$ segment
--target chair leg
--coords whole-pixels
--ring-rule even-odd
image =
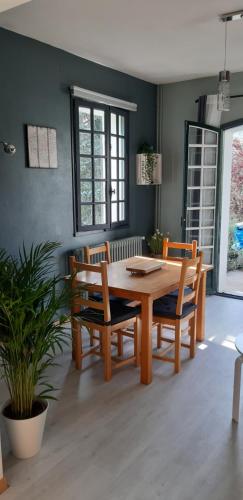
[[[138,317],[134,325],[134,350],[135,362],[136,366],[140,366],[140,360],[141,342],[141,319],[139,318]]]
[[[181,348],[181,325],[179,320],[177,320],[175,326],[175,373],[179,373],[181,368],[181,352],[180,354]]]
[[[106,332],[102,332],[102,343],[103,347],[104,363],[104,377],[105,381],[109,381],[110,380],[112,376],[111,361],[111,333],[108,331],[104,331]]]
[[[72,360],[75,361],[75,335],[76,325],[76,321],[73,319],[71,319],[71,327],[72,343]]]
[[[197,316],[195,311],[194,317],[190,319],[189,323],[190,329],[190,358],[194,358],[195,357],[196,341],[196,326]]]
[[[157,326],[157,349],[160,349],[161,347],[161,341],[162,329],[162,325],[159,323]]]
[[[117,343],[118,357],[123,356],[123,335],[121,333],[117,332]]]
[[[77,370],[81,370],[82,366],[82,356],[81,358],[82,352],[82,332],[80,324],[77,324],[74,331],[75,332],[74,347],[75,365]]]
[[[94,337],[93,339],[94,334],[94,330],[92,329],[90,329],[90,346],[92,347],[94,344]]]

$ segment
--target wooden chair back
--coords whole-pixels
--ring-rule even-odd
[[[107,240],[104,244],[96,247],[92,247],[86,246],[84,250],[85,256],[85,261],[87,264],[91,264],[92,255],[93,256],[97,256],[95,255],[101,254],[101,258],[102,262],[104,260],[110,264],[111,262],[110,248],[110,244]]]
[[[185,303],[189,302],[197,306],[198,301],[198,297],[200,281],[202,268],[203,256],[203,252],[199,252],[199,256],[195,258],[191,259],[183,259],[182,264],[180,279],[178,294],[177,305],[176,310],[176,314],[180,316],[182,314],[183,306]],[[185,293],[185,287],[189,287],[192,289],[191,293]]]
[[[193,239],[192,243],[186,243],[170,242],[168,238],[164,238],[163,241],[163,245],[162,258],[168,260],[172,260],[183,261],[185,257],[183,257],[169,256],[168,253],[169,249],[174,249],[179,251],[183,250],[191,252],[191,258],[193,259],[197,257],[197,241]]]
[[[107,262],[103,261],[96,265],[83,263],[77,261],[74,256],[70,256],[69,261],[70,265],[70,269],[72,277],[72,288],[79,292],[74,294],[74,302],[75,310],[80,307],[91,308],[103,312],[104,320],[105,322],[109,322],[111,318],[109,296],[108,283]],[[83,282],[76,279],[76,274],[83,271],[97,273],[101,274],[101,285],[93,284],[87,284]],[[101,301],[92,300],[90,293],[91,294],[95,292],[100,293],[102,297]]]

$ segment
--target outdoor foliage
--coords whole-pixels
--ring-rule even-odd
[[[235,224],[238,223],[243,222],[243,139],[242,135],[238,134],[233,138],[232,149],[232,158],[231,181],[230,204],[230,224],[229,228],[228,251],[228,270],[232,270],[242,266],[241,259],[242,250],[237,250],[234,234],[235,230]]]
[[[11,404],[11,413],[14,418],[31,418],[33,403],[36,398],[44,399],[50,398],[54,388],[48,381],[46,370],[55,364],[54,360],[57,350],[61,350],[66,338],[64,327],[66,316],[60,313],[61,308],[67,305],[70,293],[64,288],[61,277],[53,275],[55,259],[54,252],[60,245],[55,242],[47,242],[31,247],[28,254],[24,246],[20,251],[18,259],[8,256],[4,250],[0,250],[0,372],[7,385],[9,391]]]
[[[231,222],[243,222],[243,139],[239,137],[235,137],[233,141],[232,158],[231,188],[231,192],[230,201],[231,199],[230,208],[230,218]]]

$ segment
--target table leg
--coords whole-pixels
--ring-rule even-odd
[[[198,303],[197,320],[196,337],[197,341],[203,341],[205,338],[205,314],[206,292],[206,285],[207,273],[203,272],[201,276],[199,288]]]
[[[141,383],[146,384],[150,384],[152,381],[152,301],[150,297],[144,297],[141,302],[141,317],[142,323],[141,346]]]
[[[241,368],[243,361],[243,357],[241,354],[240,356],[236,358],[235,363],[234,380],[233,401],[232,416],[232,420],[233,420],[238,423],[239,419],[239,415],[240,397],[241,376]]]

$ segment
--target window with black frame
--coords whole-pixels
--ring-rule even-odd
[[[76,231],[84,231],[118,227],[128,223],[128,112],[120,109],[98,104],[75,98],[74,103],[75,186],[76,202]]]

